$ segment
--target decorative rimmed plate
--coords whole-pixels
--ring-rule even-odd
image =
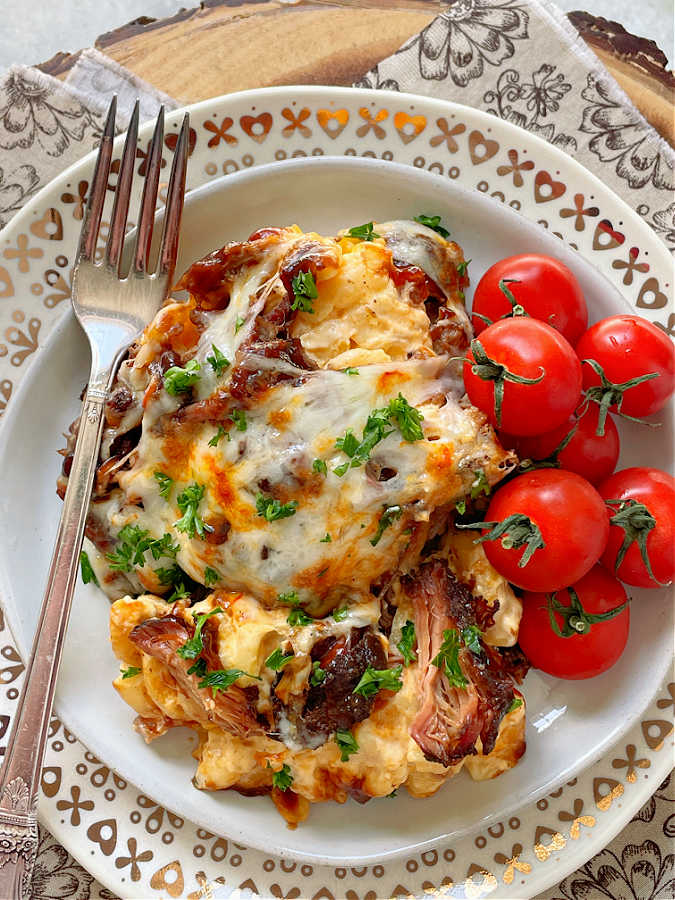
[[[555,149],[525,133],[481,113],[451,104],[398,94],[326,88],[286,88],[245,93],[197,105],[192,112],[195,141],[188,184],[194,188],[222,174],[294,156],[320,155],[369,156],[402,162],[440,174],[447,184],[459,184],[489,194],[520,210],[529,218],[544,224],[580,250],[582,256],[590,260],[594,268],[610,280],[629,303],[634,304],[657,319],[665,306],[670,268],[668,254],[650,230],[597,180]],[[98,875],[122,894],[130,891],[122,886],[121,878],[130,878],[134,883],[147,876],[152,890],[167,890],[173,896],[180,896],[178,869],[187,892],[195,885],[186,882],[187,873],[199,865],[199,859],[210,851],[212,862],[239,868],[248,857],[257,855],[261,873],[270,872],[278,865],[280,872],[292,866],[303,875],[303,868],[291,863],[276,862],[253,851],[240,848],[229,856],[223,847],[224,841],[207,837],[208,832],[194,832],[202,844],[181,841],[182,854],[173,867],[161,875],[160,869],[146,864],[157,858],[155,851],[140,849],[151,834],[160,832],[165,845],[189,832],[189,826],[143,797],[129,807],[123,806],[124,798],[134,794],[134,789],[112,781],[109,772],[105,777],[111,784],[104,790],[103,799],[84,797],[95,783],[93,769],[98,763],[91,757],[74,764],[79,780],[64,776],[64,766],[57,763],[45,784],[42,812],[46,824]],[[89,161],[72,168],[46,189],[16,218],[0,237],[0,252],[5,268],[0,268],[0,290],[5,283],[6,296],[21,296],[16,304],[5,304],[11,311],[4,334],[9,345],[0,361],[0,389],[7,400],[28,367],[27,363],[58,319],[58,307],[68,296],[67,270],[79,227],[77,204],[69,204],[65,198],[75,196],[67,187],[87,180],[92,165]],[[248,828],[247,840],[299,855],[339,858],[349,857],[384,856],[401,829],[395,829],[370,841],[369,853],[353,849],[354,836],[340,844],[332,843],[325,849],[325,835],[315,844],[307,838],[278,840],[276,833],[270,838],[264,818],[256,834]],[[17,583],[16,573],[20,544],[13,546],[5,542],[12,555],[10,571],[6,552],[2,586],[20,648],[24,650],[31,620],[35,614],[36,601],[19,612],[12,604],[13,597],[30,595],[25,586]],[[469,855],[466,846],[458,859],[455,841],[451,848],[415,849],[426,868],[425,878],[417,881],[416,890],[427,885],[437,885],[450,873],[456,882],[465,876],[449,863],[451,853],[461,866],[481,848],[469,840],[468,847],[474,848]],[[359,812],[359,829],[372,828],[378,819],[406,822],[412,810],[422,811],[423,804],[401,798],[394,801],[382,801]],[[34,488],[41,497],[51,492],[55,467],[49,471],[49,448],[40,450],[42,462]],[[74,394],[72,373],[67,366],[58,367],[55,359],[49,368],[50,379],[69,397]],[[465,214],[460,210],[448,210],[455,234],[471,256],[471,237],[463,232],[462,220],[471,221],[471,200]],[[11,499],[5,501],[13,517],[13,530],[19,534],[30,533],[32,504],[22,512]],[[44,420],[42,433],[56,434],[65,421],[64,412],[76,408],[64,400],[60,411],[51,407],[44,413],[53,415],[53,422]],[[522,850],[506,856],[500,849],[489,864],[477,862],[477,867],[491,872],[504,865],[504,874],[520,870],[505,862],[515,855],[524,858]],[[647,691],[641,684],[643,695],[626,687],[621,696],[642,710],[658,685],[657,678]],[[77,353],[77,338],[66,321],[61,335],[55,334],[50,346],[58,346],[59,340],[66,340],[66,346]],[[574,797],[574,810],[581,804],[605,803],[605,792],[601,785],[596,796]],[[95,632],[105,631],[105,612],[98,603],[98,613],[89,620]],[[42,535],[42,546],[31,540],[30,545],[46,555],[53,528],[48,525]],[[607,717],[608,740],[618,721],[625,725],[631,716],[630,712],[622,717],[616,713]],[[373,879],[382,878],[391,865],[393,871],[400,869],[401,864],[388,862],[386,866],[379,864],[372,865]],[[359,894],[373,889],[377,895],[387,891],[382,880],[367,884],[359,882]],[[108,870],[114,853],[117,870],[129,867],[129,873],[114,880]],[[90,603],[80,608],[79,628],[97,605]],[[238,822],[218,829],[241,837],[242,832]],[[131,738],[126,728],[113,732],[115,740],[128,742]],[[343,878],[334,874],[342,890],[348,890],[349,870],[344,870]],[[85,640],[71,629],[70,645],[84,647]],[[447,793],[456,787],[452,784],[444,792],[445,803],[457,803],[458,794]],[[606,780],[611,803],[619,796],[617,787]],[[66,680],[78,676],[66,659],[64,674]],[[563,764],[558,770],[558,779],[570,776],[572,768]],[[140,770],[133,779],[147,785],[147,772]],[[405,864],[408,874],[418,870],[412,856]],[[394,817],[389,808],[382,814],[381,807],[384,802],[398,806]],[[532,881],[532,885],[522,889],[530,893],[546,885]],[[503,252],[512,252],[508,236],[504,231]],[[353,829],[354,815],[350,812],[341,819]],[[414,837],[406,837],[407,846],[420,843],[418,831]],[[17,399],[21,405],[30,394],[28,386]],[[236,807],[238,816],[245,817],[244,809],[254,809],[249,800],[248,807]],[[642,756],[655,773],[658,767],[647,756]],[[143,884],[131,888],[131,896],[138,896]],[[298,888],[299,893],[308,893],[311,888],[309,883]],[[44,274],[38,279],[36,269],[47,264]],[[170,119],[169,133],[178,119],[174,113]],[[71,703],[69,721],[78,720]],[[314,814],[309,827],[322,825]],[[647,730],[644,739],[648,743],[656,737]],[[559,723],[548,730],[542,723],[541,730],[553,734]],[[251,211],[256,225],[262,222],[260,215]],[[516,792],[520,802],[529,794],[527,788],[524,793]],[[156,796],[164,796],[156,786],[149,792]],[[257,886],[255,864],[250,876]],[[218,242],[209,238],[203,250]],[[69,829],[64,811],[71,810]],[[23,434],[26,450],[30,447],[27,434]],[[598,688],[595,702],[599,702],[603,691]],[[534,232],[535,237],[545,241],[542,232]],[[325,820],[332,818],[328,812],[321,811]],[[63,746],[63,741],[55,736],[53,742]],[[609,832],[600,842],[605,843],[612,836]],[[74,834],[78,836],[76,847],[71,840]],[[356,867],[351,874],[356,878],[360,868]],[[16,415],[12,419],[20,425],[22,420]],[[644,638],[652,637],[658,644],[658,633]],[[218,874],[210,866],[208,875]],[[400,803],[411,804],[404,811]],[[495,809],[507,808],[497,802]],[[50,523],[55,527],[55,511]],[[421,840],[429,840],[428,830]],[[409,879],[398,883],[407,887]],[[593,745],[601,752],[602,743]],[[668,731],[662,731],[661,744]],[[304,870],[313,870],[313,866],[305,865]],[[641,790],[637,806],[644,797]],[[647,790],[657,786],[644,784]],[[438,805],[437,800],[423,802]],[[665,629],[660,629],[662,643]],[[102,681],[108,681],[107,670]],[[16,690],[13,684],[7,694]],[[558,871],[549,880],[560,876]],[[577,256],[577,266],[583,267]],[[544,209],[548,218],[541,217]],[[563,245],[556,245],[562,253]],[[544,683],[544,694],[549,687]]]

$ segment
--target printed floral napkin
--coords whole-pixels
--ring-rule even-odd
[[[406,91],[454,100],[487,111],[535,133],[571,154],[624,198],[673,249],[675,245],[674,152],[647,123],[558,10],[539,0],[456,0],[427,27],[363,77],[357,86]],[[120,128],[126,124],[136,97],[141,98],[141,119],[153,118],[162,102],[169,110],[181,105],[96,50],[87,50],[63,83],[30,67],[16,66],[0,76],[0,227],[57,174],[96,146],[111,95],[117,93]],[[603,852],[538,900],[625,900],[666,900],[675,896],[675,865],[672,849],[675,836],[675,798],[670,777],[620,835]],[[33,900],[116,898],[89,875],[48,832],[42,830],[32,889]],[[1,715],[2,737],[7,738],[9,716]]]

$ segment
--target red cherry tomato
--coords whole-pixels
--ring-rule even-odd
[[[573,345],[577,342],[587,327],[588,315],[584,297],[576,278],[564,264],[554,258],[538,254],[524,254],[504,259],[491,266],[483,276],[475,289],[472,310],[472,323],[477,336],[487,327],[486,318],[493,322],[512,313],[513,306],[499,282],[511,281],[503,286],[511,293],[516,303],[522,307],[528,315],[555,328]]]
[[[570,679],[590,678],[607,670],[619,659],[627,643],[630,617],[627,594],[619,581],[598,565],[570,587],[557,591],[550,598],[544,593],[525,593],[522,599],[523,611],[519,632],[519,645],[534,667],[559,678]]]
[[[581,360],[593,359],[602,368],[606,379],[613,384],[618,385],[656,372],[655,377],[621,391],[607,393],[606,401],[610,409],[617,410],[630,417],[645,417],[661,410],[675,390],[675,349],[671,340],[663,331],[641,317],[629,315],[620,315],[604,319],[591,326],[578,342],[576,350]],[[585,362],[582,367],[584,389],[591,389],[600,395],[601,377],[590,364]]]
[[[602,558],[602,564],[627,584],[655,589],[675,580],[675,479],[667,473],[651,468],[633,467],[616,472],[599,485],[598,490],[605,502],[614,501],[608,508],[610,527],[608,543]]]
[[[488,328],[472,343],[464,365],[464,384],[471,402],[485,413],[493,425],[515,435],[531,435],[551,430],[566,421],[577,405],[581,390],[581,370],[579,360],[568,342],[553,328],[535,319],[518,317],[499,321]],[[499,395],[500,389],[504,393],[500,408]]]
[[[508,446],[514,449],[521,459],[543,460],[552,458],[556,451],[571,433],[571,438],[554,457],[560,468],[575,472],[593,484],[597,484],[610,475],[614,470],[618,460],[620,449],[618,430],[611,416],[607,417],[603,436],[597,434],[599,414],[598,404],[591,403],[578,417],[574,414],[562,425],[552,431],[540,435],[519,437],[505,436]]]
[[[575,473],[547,468],[524,473],[497,490],[488,507],[485,524],[487,531],[480,539],[488,559],[498,572],[518,587],[533,591],[553,591],[573,583],[586,574],[600,558],[607,542],[609,523],[603,500],[593,486]]]

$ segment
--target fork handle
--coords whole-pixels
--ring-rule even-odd
[[[105,372],[88,389],[81,416],[73,461],[60,519],[41,610],[0,778],[0,897],[15,900],[30,897],[30,881],[38,843],[37,820],[37,797],[57,677],[78,569],[79,555],[83,539],[90,494],[96,469],[104,417],[103,410],[110,382],[110,372]]]

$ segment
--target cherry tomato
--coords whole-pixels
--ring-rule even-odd
[[[601,375],[587,362],[582,365],[584,390],[590,389],[600,398],[603,394],[606,407],[632,417],[645,417],[661,410],[675,390],[675,349],[671,340],[664,332],[643,318],[631,315],[619,315],[604,319],[591,326],[578,342],[576,350],[581,360],[593,360],[602,368],[607,383],[603,392]],[[656,376],[622,390],[616,386],[654,373]]]
[[[501,575],[517,586],[532,591],[553,591],[573,583],[587,573],[600,558],[606,546],[610,523],[603,500],[592,485],[575,473],[545,467],[518,476],[497,490],[489,505],[484,526],[487,531],[480,538],[489,561]]]
[[[524,254],[504,259],[490,267],[480,280],[475,290],[472,308],[472,323],[477,336],[487,327],[486,318],[493,322],[512,313],[514,307],[505,291],[510,292],[516,303],[522,307],[527,315],[547,323],[558,331],[574,346],[587,328],[588,316],[585,300],[579,284],[570,270],[557,259],[539,254]]]
[[[522,598],[523,610],[519,633],[519,645],[534,667],[559,678],[570,679],[590,678],[607,670],[619,659],[627,643],[630,615],[627,595],[621,583],[601,566],[596,565],[584,576],[571,586],[557,591],[549,597],[544,593],[526,592]]]
[[[515,435],[529,435],[549,431],[565,422],[576,407],[580,396],[582,380],[580,362],[569,343],[553,328],[535,319],[518,317],[499,321],[485,329],[480,338],[473,341],[464,366],[464,384],[471,402],[485,413],[493,425]]]
[[[616,472],[599,485],[598,491],[608,505],[610,527],[608,543],[602,558],[602,564],[627,584],[644,587],[657,588],[675,580],[675,479],[667,473],[653,468],[633,467]]]
[[[508,446],[515,450],[521,459],[543,460],[553,458],[561,469],[575,472],[593,484],[597,484],[610,475],[614,470],[618,460],[620,449],[618,430],[611,416],[607,416],[603,436],[597,434],[599,415],[599,406],[591,402],[586,409],[578,416],[574,414],[562,425],[552,431],[539,435],[518,437],[504,436]],[[569,440],[560,452],[555,452],[571,434]]]

